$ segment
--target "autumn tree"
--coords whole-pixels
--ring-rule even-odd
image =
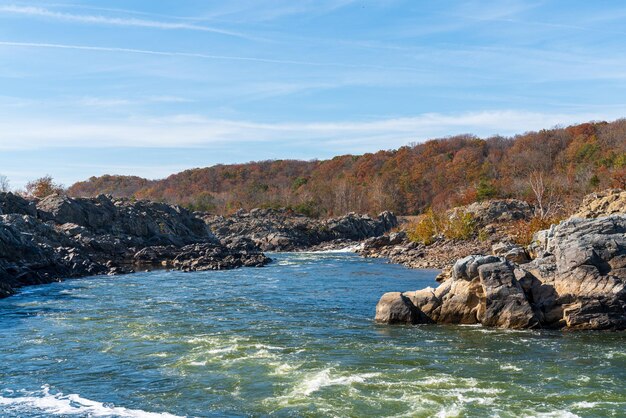
[[[61,194],[65,192],[65,189],[63,185],[58,183],[55,183],[53,179],[50,175],[47,175],[38,179],[28,182],[26,186],[26,194],[33,197],[39,198],[43,198],[53,194]]]
[[[160,180],[149,180],[128,176],[105,176],[74,184],[68,192],[74,196],[96,196],[101,193],[174,203],[190,207],[202,207],[221,214],[231,213],[241,208],[248,210],[258,206],[275,207],[289,207],[300,212],[318,216],[337,215],[352,211],[375,213],[384,209],[390,209],[401,215],[416,215],[431,207],[437,211],[479,200],[497,198],[516,198],[536,203],[538,216],[550,216],[555,210],[562,211],[591,191],[605,187],[626,187],[626,119],[610,122],[595,122],[526,133],[507,138],[498,136],[484,139],[471,135],[459,135],[416,143],[396,149],[358,155],[343,155],[321,161],[275,160],[216,166],[186,170]]]

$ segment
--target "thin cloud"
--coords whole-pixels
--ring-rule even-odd
[[[89,51],[100,52],[112,52],[160,56],[177,57],[183,57],[204,59],[219,60],[248,61],[275,64],[300,65],[307,66],[350,68],[364,68],[382,70],[387,70],[392,69],[406,71],[415,71],[415,68],[407,67],[394,67],[362,64],[349,64],[333,62],[320,62],[276,59],[255,57],[220,55],[187,52],[165,51],[161,51],[130,48],[90,46],[65,44],[30,42],[0,41],[0,46],[60,49]]]
[[[52,11],[44,8],[28,6],[12,6],[0,6],[0,13],[17,14],[21,15],[41,17],[71,22],[75,22],[89,24],[101,24],[119,26],[138,27],[168,30],[186,30],[208,32],[253,40],[260,40],[242,33],[207,26],[188,23],[159,21],[134,18],[124,18],[90,15],[83,15]]]
[[[571,124],[594,120],[614,119],[624,114],[624,108],[618,109],[611,108],[598,113],[542,113],[507,110],[499,111],[468,112],[459,114],[429,113],[411,117],[364,121],[301,123],[261,123],[248,121],[211,119],[200,115],[178,115],[150,118],[136,118],[129,120],[86,122],[31,117],[26,120],[6,119],[0,123],[3,134],[0,140],[0,149],[6,150],[60,148],[71,147],[75,149],[96,148],[169,148],[194,147],[209,148],[226,144],[230,146],[253,143],[265,143],[291,145],[306,144],[316,144],[336,154],[347,152],[360,153],[400,146],[412,141],[463,133],[473,133],[484,136],[498,134],[507,135],[554,126],[558,124]]]

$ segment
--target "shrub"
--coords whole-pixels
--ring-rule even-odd
[[[458,211],[448,218],[440,214],[436,213],[430,208],[420,218],[418,221],[410,225],[407,229],[407,234],[410,240],[428,245],[432,244],[436,240],[437,236],[442,235],[447,239],[460,240],[466,240],[472,238],[476,231],[476,223],[474,217],[469,213]]]
[[[476,231],[476,222],[472,214],[462,211],[457,211],[446,221],[443,233],[446,238],[456,240],[467,240],[473,237]]]
[[[419,219],[417,222],[410,224],[407,230],[407,235],[410,240],[428,245],[432,244],[434,241],[436,236],[442,231],[444,222],[440,215],[435,213],[430,207]]]
[[[536,216],[528,220],[519,220],[514,224],[513,237],[514,242],[522,246],[526,246],[532,243],[533,235],[540,230],[548,229],[553,224],[558,224],[561,219],[556,217],[548,218],[543,218]]]
[[[308,217],[316,218],[320,216],[321,214],[319,207],[314,201],[308,201],[292,206],[292,210],[297,213],[302,214]]]
[[[41,178],[28,182],[26,185],[26,191],[27,195],[39,198],[44,198],[50,195],[55,194],[63,194],[65,191],[64,186],[60,184],[54,182],[51,176],[47,175]]]
[[[493,184],[489,180],[482,178],[479,182],[476,188],[476,197],[478,201],[482,201],[494,197],[498,194],[497,190]]]

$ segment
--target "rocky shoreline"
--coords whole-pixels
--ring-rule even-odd
[[[567,220],[535,234],[532,244],[525,248],[505,243],[492,245],[492,255],[470,255],[456,261],[451,269],[445,270],[437,279],[443,283],[435,289],[429,288],[416,291],[388,293],[382,296],[376,307],[376,321],[381,323],[424,324],[428,323],[451,324],[477,324],[512,329],[543,328],[581,330],[626,330],[626,192],[617,190],[588,197],[577,214]]]
[[[152,202],[134,202],[127,199],[116,199],[102,195],[96,198],[71,198],[54,194],[41,200],[28,200],[12,193],[0,193],[0,297],[9,296],[22,286],[48,283],[64,279],[93,275],[126,273],[157,268],[172,268],[186,271],[226,269],[247,266],[262,266],[272,261],[244,239],[227,246],[221,243],[202,220],[183,208]]]
[[[134,201],[102,195],[95,198],[73,198],[55,194],[40,200],[24,198],[13,193],[0,193],[0,297],[10,296],[20,287],[91,275],[118,274],[163,268],[186,271],[216,270],[243,267],[261,267],[272,261],[263,251],[311,251],[346,247],[366,238],[384,234],[397,225],[397,218],[388,211],[374,219],[366,215],[349,214],[341,217],[324,220],[313,219],[284,210],[256,209],[248,213],[239,212],[231,217],[212,216],[205,213],[192,213],[181,207],[146,201]]]

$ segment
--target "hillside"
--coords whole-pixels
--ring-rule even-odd
[[[106,193],[116,196],[176,203],[192,209],[224,214],[256,207],[290,207],[299,212],[316,216],[339,215],[350,211],[376,213],[386,209],[407,215],[419,213],[430,207],[441,209],[490,198],[516,198],[540,203],[546,210],[554,210],[578,201],[587,193],[606,187],[626,187],[626,118],[611,122],[593,122],[569,127],[530,132],[512,137],[492,137],[483,139],[470,135],[464,135],[432,140],[398,149],[360,155],[345,155],[322,161],[278,160],[216,166],[187,170],[160,180],[148,180],[133,176],[104,176],[77,183],[69,188],[69,195],[85,197]]]

